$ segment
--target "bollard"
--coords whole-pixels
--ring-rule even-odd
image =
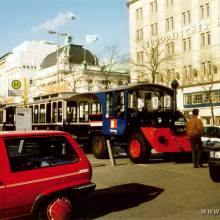
[[[108,151],[111,163],[112,166],[115,166],[116,164],[114,156],[112,151],[110,139],[107,139],[107,143]]]

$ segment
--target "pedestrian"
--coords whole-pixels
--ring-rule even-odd
[[[188,122],[187,125],[187,133],[189,137],[191,143],[192,153],[192,159],[194,166],[194,168],[203,167],[202,162],[202,143],[201,136],[203,132],[203,122],[198,118],[199,112],[199,110],[197,109],[193,109],[192,114],[193,114],[191,118]]]

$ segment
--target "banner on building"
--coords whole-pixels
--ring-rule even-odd
[[[8,91],[8,96],[23,96],[24,88],[24,82],[20,80],[16,79],[11,79],[9,80]]]

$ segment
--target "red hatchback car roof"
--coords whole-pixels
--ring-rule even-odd
[[[65,135],[68,133],[61,131],[48,131],[44,130],[46,131],[40,130],[42,131],[37,130],[39,131],[4,131],[0,132],[0,138],[4,138],[15,137],[23,136],[26,137],[31,136],[48,135]]]

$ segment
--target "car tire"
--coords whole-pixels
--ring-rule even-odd
[[[107,143],[105,137],[102,135],[95,135],[97,136],[93,136],[92,139],[91,144],[92,142],[92,151],[95,157],[99,159],[104,159],[108,158],[108,152]]]
[[[69,198],[64,196],[59,196],[61,197],[55,197],[54,199],[50,200],[47,202],[42,204],[39,209],[37,215],[38,216],[34,219],[43,220],[66,220],[70,219],[72,211],[72,204],[70,199]]]
[[[128,156],[133,163],[145,163],[148,161],[149,161],[151,154],[151,149],[149,145],[145,139],[142,134],[138,133],[134,133],[129,140],[127,152]]]
[[[215,182],[220,182],[220,169],[210,164],[209,166],[209,170],[210,178]]]

